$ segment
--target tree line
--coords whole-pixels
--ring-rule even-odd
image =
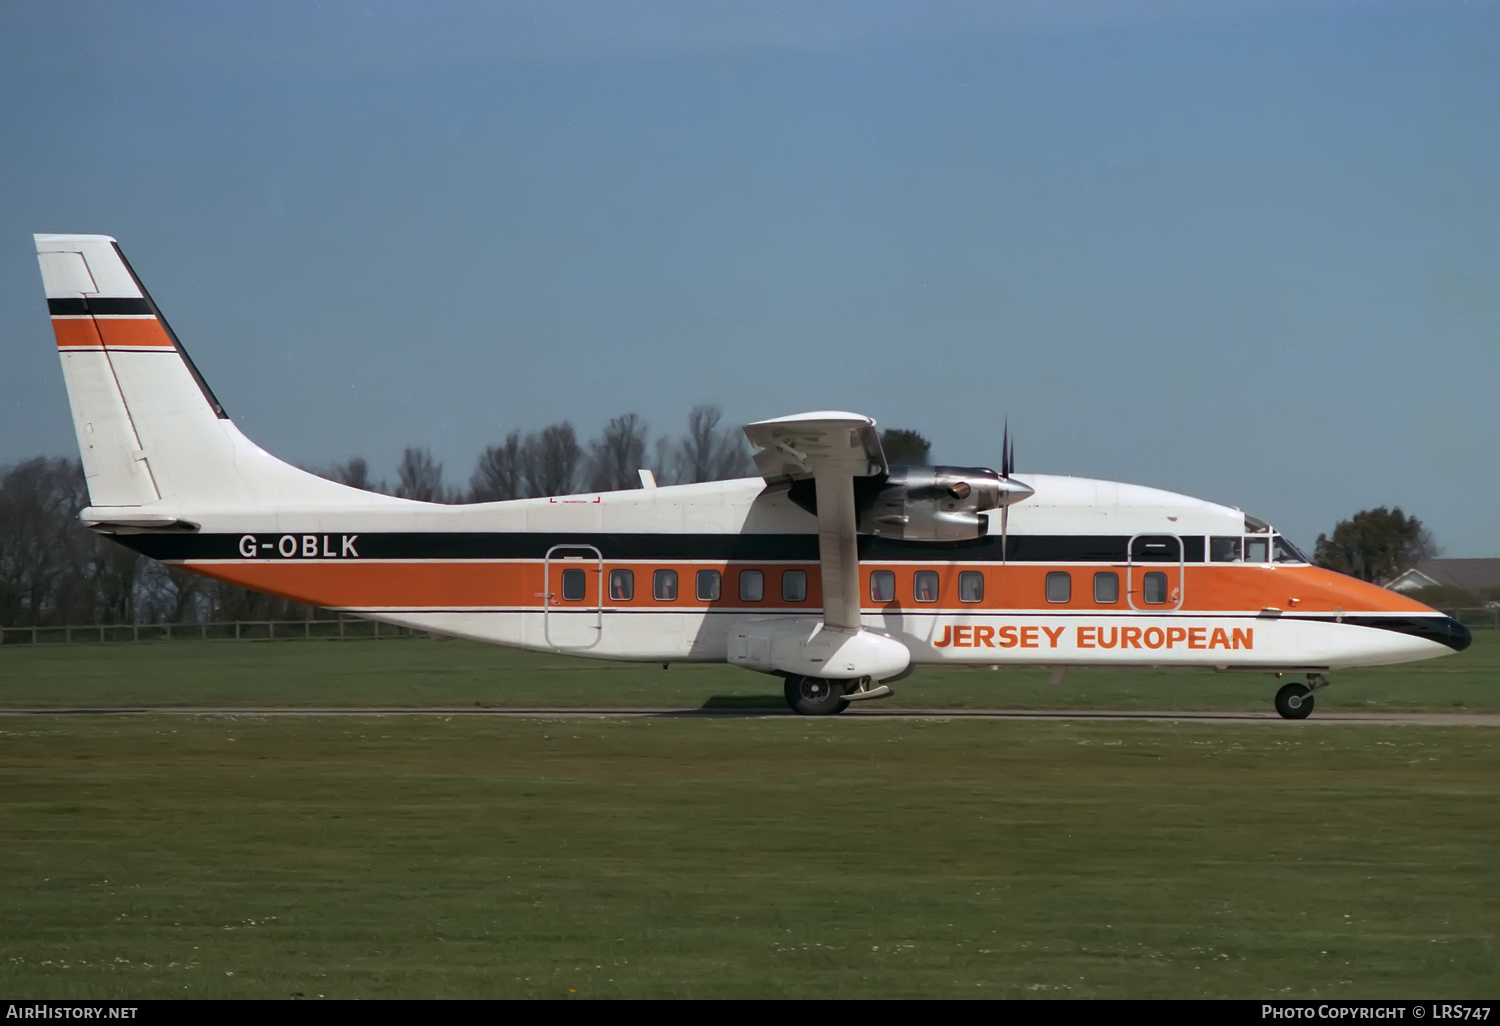
[[[651,443],[648,423],[633,412],[612,418],[596,439],[581,443],[571,423],[563,421],[532,432],[513,431],[481,453],[466,485],[445,483],[442,467],[426,446],[405,448],[393,483],[372,480],[367,461],[357,456],[315,473],[350,486],[423,501],[453,503],[497,501],[588,492],[615,491],[641,487],[640,469],[650,470],[658,484],[685,484],[752,476],[755,472],[748,447],[738,426],[723,426],[720,407],[700,404],[690,411],[684,433],[676,438],[661,437]]]

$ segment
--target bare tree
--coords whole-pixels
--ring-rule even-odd
[[[639,470],[645,468],[647,425],[636,413],[628,413],[611,419],[599,439],[591,443],[588,488],[592,491],[613,491],[635,488],[640,485]]]
[[[370,479],[368,464],[364,458],[356,456],[334,466],[325,476],[339,483],[364,490],[379,492],[380,488]]]
[[[398,483],[396,494],[401,497],[429,502],[446,502],[448,497],[442,485],[442,464],[435,462],[429,447],[406,447],[398,468]]]
[[[44,614],[41,622],[63,623],[130,622],[136,613],[140,571],[145,562],[138,554],[85,529],[77,516],[90,502],[81,462],[74,460],[58,459],[47,461],[48,490],[57,498],[51,512],[57,519],[47,531],[57,572],[51,603],[51,616]]]
[[[202,601],[203,615],[207,620],[221,622],[313,618],[316,612],[314,608],[286,598],[248,590],[225,582],[206,580],[202,584]]]
[[[476,469],[470,480],[470,501],[477,502],[501,501],[523,497],[525,489],[525,474],[524,459],[525,447],[519,431],[511,431],[501,445],[488,445],[478,460]]]
[[[59,622],[82,597],[67,591],[81,583],[79,570],[88,561],[64,532],[69,518],[76,514],[76,503],[67,482],[72,467],[63,459],[35,458],[8,468],[0,482],[0,624],[28,626]]]
[[[92,614],[70,618],[71,622],[137,623],[151,621],[153,612],[148,583],[142,580],[144,572],[151,562],[133,551],[109,539],[93,536],[94,548],[90,578],[96,598],[96,607]]]
[[[568,421],[546,427],[539,435],[529,435],[524,446],[522,460],[528,496],[533,497],[569,494],[573,489],[583,455],[572,426]]]
[[[77,518],[89,501],[81,465],[73,460],[36,458],[11,467],[0,478],[0,625],[52,625],[70,623],[128,622],[137,614],[142,560],[137,554],[89,532]]]
[[[192,622],[203,618],[242,619],[299,618],[312,614],[309,608],[285,599],[253,593],[236,586],[210,580],[149,560],[106,536],[97,535],[83,526],[77,515],[90,502],[81,465],[77,460],[38,458],[0,470],[0,626],[49,626],[111,623]]]
[[[206,594],[208,579],[148,559],[141,559],[136,599],[135,622],[154,622],[185,623],[198,621],[206,616],[208,604]]]
[[[676,445],[667,437],[658,437],[653,446],[654,454],[649,465],[658,484],[667,485],[679,483],[677,479],[677,468]]]
[[[752,472],[748,448],[740,431],[733,427],[720,430],[722,410],[716,405],[698,405],[690,411],[687,431],[678,444],[676,451],[677,480],[680,484],[729,479],[748,475]]]

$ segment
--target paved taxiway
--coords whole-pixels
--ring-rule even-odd
[[[0,717],[69,716],[238,716],[289,717],[471,716],[528,719],[683,718],[751,718],[792,716],[786,708],[574,708],[352,707],[184,707],[22,708],[0,709]],[[1198,711],[959,709],[883,709],[854,707],[843,714],[844,718],[912,720],[977,719],[1011,720],[1199,722],[1261,724],[1343,724],[1500,727],[1500,713],[1458,712],[1417,712],[1318,711],[1305,721],[1287,721],[1270,711],[1262,713]]]

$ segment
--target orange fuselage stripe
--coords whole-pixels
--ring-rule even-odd
[[[1133,604],[1143,612],[1176,612],[1182,615],[1258,611],[1267,607],[1302,613],[1432,613],[1429,608],[1403,595],[1312,566],[1188,565],[1183,582],[1177,566],[1026,565],[868,564],[860,566],[866,613],[961,611],[1129,612]],[[185,568],[216,579],[318,605],[349,608],[450,609],[477,608],[541,608],[552,594],[551,605],[597,606],[600,582],[596,563],[553,562],[548,583],[541,561],[496,562],[251,560],[243,562],[185,563]],[[634,562],[627,564],[604,562],[604,583],[613,569],[634,571],[634,597],[629,601],[604,600],[605,608],[676,610],[754,610],[769,607],[821,608],[819,566]],[[1143,573],[1167,571],[1170,589],[1182,588],[1182,606],[1146,606],[1140,599]],[[896,601],[881,604],[870,601],[870,573],[890,569],[896,576]],[[959,601],[959,572],[978,569],[985,576],[984,600],[972,604]],[[925,604],[912,600],[915,573],[931,569],[939,573],[938,602]],[[1045,600],[1046,574],[1065,571],[1073,576],[1070,602],[1049,604]],[[781,599],[781,574],[788,569],[807,573],[807,598],[797,604]],[[739,600],[738,573],[749,568],[765,573],[763,602]],[[585,597],[578,603],[560,602],[562,570],[585,569]],[[1100,572],[1120,575],[1119,601],[1108,605],[1093,600],[1093,575]],[[696,599],[696,573],[707,568],[721,571],[720,600],[709,602]],[[660,569],[677,571],[677,599],[668,602],[653,599],[653,572]]]

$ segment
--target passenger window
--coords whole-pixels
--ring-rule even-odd
[[[656,570],[653,575],[653,597],[658,601],[676,601],[678,594],[678,576],[676,570]]]
[[[895,587],[895,572],[878,570],[871,573],[870,582],[870,597],[872,602],[879,603],[888,603],[894,601]]]
[[[1119,601],[1119,578],[1116,572],[1099,572],[1094,575],[1094,601],[1098,604],[1112,604]]]
[[[761,602],[764,598],[764,575],[762,571],[756,570],[746,570],[739,573],[739,597],[742,602]]]
[[[1071,598],[1071,574],[1067,572],[1056,571],[1047,573],[1045,581],[1045,592],[1046,600],[1050,603],[1068,603]]]
[[[1269,539],[1262,537],[1247,537],[1244,541],[1244,563],[1263,563],[1268,562],[1269,548]]]
[[[583,601],[586,591],[586,572],[582,569],[565,569],[562,573],[562,596],[565,601]]]
[[[1214,536],[1210,540],[1210,562],[1238,562],[1242,561],[1241,538],[1237,536],[1231,537]]]
[[[633,600],[634,580],[633,571],[628,569],[611,570],[610,577],[610,597],[612,601],[621,602],[627,602]]]
[[[789,570],[782,573],[782,599],[789,602],[804,602],[807,597],[807,577],[805,572],[800,570]]]
[[[917,602],[928,603],[935,603],[938,599],[938,592],[939,578],[937,572],[931,571],[918,571],[914,577],[914,598]]]
[[[718,570],[707,569],[697,571],[696,578],[696,596],[699,601],[719,601],[721,593],[721,575]]]
[[[1144,575],[1143,586],[1143,599],[1146,604],[1164,604],[1167,600],[1167,574],[1160,572],[1149,572]]]
[[[962,602],[979,602],[983,600],[984,594],[984,577],[981,571],[962,571],[959,576],[959,597]]]

